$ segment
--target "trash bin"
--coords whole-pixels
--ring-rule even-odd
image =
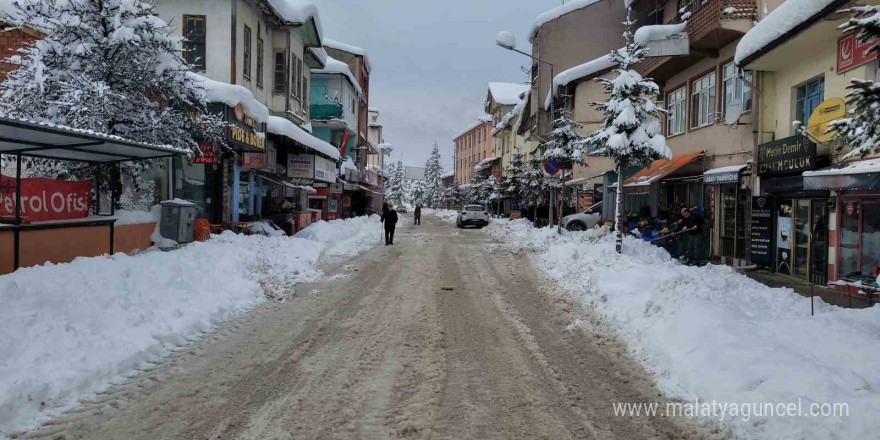
[[[194,241],[194,227],[197,211],[197,207],[194,203],[178,199],[160,202],[161,207],[160,234],[164,238],[176,241],[178,243],[189,243]]]

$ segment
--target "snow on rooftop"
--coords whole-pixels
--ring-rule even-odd
[[[471,124],[465,129],[460,132],[453,137],[453,139],[457,139],[463,136],[479,126],[487,123],[491,123],[493,119],[492,115],[487,114],[477,119],[477,121]]]
[[[365,50],[359,47],[358,47],[332,39],[326,38],[323,42],[324,47],[335,49],[361,56],[366,57],[367,55]]]
[[[450,172],[443,173],[441,176],[441,178],[445,178],[454,177],[455,173],[454,171],[448,171]]]
[[[549,92],[545,100],[545,109],[549,109],[551,100],[560,86],[565,86],[574,81],[584,78],[615,66],[616,63],[610,53],[597,58],[580,65],[575,66],[560,73],[553,78],[553,86]]]
[[[633,37],[634,42],[643,45],[647,44],[650,41],[662,40],[670,38],[672,36],[684,33],[686,28],[687,23],[686,21],[678,24],[658,25],[653,25],[643,26],[637,29]]]
[[[516,127],[513,128],[516,132],[520,123],[522,114],[529,99],[530,93],[530,89],[524,92],[520,100],[512,110],[505,115],[502,119],[494,128],[492,134],[493,136],[506,129],[509,125],[511,120],[516,117],[517,118]]]
[[[819,176],[844,175],[870,173],[880,173],[880,158],[872,159],[856,161],[836,165],[828,168],[811,171],[807,171],[803,173],[803,177]]]
[[[325,68],[321,69],[312,69],[312,74],[337,74],[346,76],[349,81],[356,90],[359,96],[363,96],[363,92],[359,84],[349,68],[347,64],[334,58],[327,56]]]
[[[490,82],[488,85],[490,94],[497,103],[501,105],[514,105],[520,102],[520,95],[531,88],[531,86],[526,84],[497,82]]]
[[[282,18],[286,21],[297,24],[304,24],[313,19],[320,39],[323,40],[323,29],[318,9],[313,3],[300,0],[267,0],[270,4]]]
[[[729,173],[738,172],[742,170],[748,166],[746,163],[741,165],[735,165],[716,168],[705,171],[704,175],[724,174]]]
[[[267,131],[273,134],[282,135],[294,140],[303,145],[327,156],[334,160],[339,160],[340,156],[339,150],[330,144],[318,138],[313,136],[295,124],[285,118],[274,116],[269,116],[267,126]]]
[[[322,47],[313,47],[308,49],[320,60],[322,64],[326,65],[328,56],[326,50]]]
[[[265,105],[259,102],[247,88],[239,85],[233,85],[213,80],[198,74],[191,72],[186,73],[192,76],[198,84],[204,88],[208,101],[218,103],[222,103],[231,107],[242,104],[247,114],[252,117],[258,122],[266,122],[269,117],[269,110]]]
[[[742,37],[736,48],[735,61],[737,65],[741,65],[742,61],[766,47],[799,25],[805,22],[831,5],[837,0],[786,0],[766,16]]]
[[[529,42],[533,42],[541,26],[564,15],[591,5],[598,2],[600,0],[574,0],[565,4],[544,12],[536,17],[533,21],[529,33]]]

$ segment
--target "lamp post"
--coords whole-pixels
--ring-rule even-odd
[[[553,64],[547,61],[543,60],[516,48],[516,39],[514,35],[507,31],[501,31],[496,38],[496,44],[503,48],[526,56],[539,63],[547,64],[550,68],[550,91],[551,96],[549,114],[549,124],[550,128],[555,120],[555,99],[553,99],[555,85],[554,83],[555,77]],[[548,210],[549,208],[549,221],[551,225],[554,218],[554,199],[553,194],[555,191],[551,190],[551,197],[549,197]],[[564,180],[564,170],[562,170],[563,175]],[[537,212],[536,214],[536,222],[537,220]]]

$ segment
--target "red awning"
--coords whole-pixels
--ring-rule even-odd
[[[646,187],[655,182],[657,182],[674,173],[683,167],[693,162],[703,155],[703,151],[698,151],[691,153],[685,154],[673,157],[671,160],[664,159],[656,160],[648,167],[641,170],[632,176],[624,182],[625,192],[627,187],[633,190],[637,190],[637,187]]]

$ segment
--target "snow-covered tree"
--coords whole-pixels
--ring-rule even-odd
[[[829,130],[836,130],[852,149],[845,158],[861,157],[871,153],[880,153],[880,114],[877,110],[880,106],[880,83],[871,80],[852,78],[848,87],[847,103],[850,108],[849,117],[834,122],[830,125]],[[875,42],[868,51],[872,53],[880,53],[880,45],[876,42],[880,34],[880,6],[859,6],[841,11],[854,16],[838,27],[843,32],[858,32],[856,38],[862,43]],[[808,121],[800,121],[804,124]]]
[[[632,29],[634,24],[627,15],[625,26],[624,37],[626,41],[625,47],[612,51],[611,55],[617,64],[617,76],[612,79],[599,78],[609,100],[592,104],[604,114],[604,122],[601,128],[591,134],[587,139],[587,143],[593,150],[591,154],[608,156],[614,159],[618,176],[618,186],[616,202],[617,216],[617,253],[622,251],[624,216],[622,205],[623,169],[630,165],[645,166],[660,158],[671,158],[672,154],[661,131],[660,117],[664,111],[655,105],[654,100],[659,92],[658,85],[651,80],[643,78],[631,67],[643,60],[645,49],[633,41]]]
[[[34,28],[45,34],[45,38],[36,40],[9,60],[20,67],[7,74],[0,97],[0,110],[8,116],[48,122],[114,135],[146,143],[172,145],[197,151],[199,142],[221,143],[225,122],[208,112],[205,91],[182,56],[184,38],[172,35],[170,27],[156,15],[154,3],[128,0],[12,0],[14,13],[5,18],[8,26]],[[81,169],[86,175],[96,171],[80,164],[48,164],[43,160],[34,160],[28,165],[37,169],[43,164],[49,170],[63,169],[74,174]],[[141,162],[122,165],[122,172],[136,181],[136,175],[153,164]]]
[[[453,183],[453,184],[445,188],[444,193],[444,199],[443,206],[448,209],[458,209],[465,202],[466,194],[461,188],[458,184]]]
[[[520,149],[516,148],[505,171],[505,175],[500,184],[500,190],[502,197],[511,201],[516,207],[525,206],[524,197],[527,191],[528,183],[528,166]]]
[[[441,156],[439,150],[439,144],[435,142],[430,156],[426,162],[425,167],[425,190],[424,201],[427,206],[433,208],[439,208],[443,203],[443,198],[444,191],[442,183],[442,176],[444,172],[441,163]]]
[[[425,187],[425,181],[419,180],[410,180],[407,185],[407,197],[410,202],[414,205],[421,203],[424,205],[426,192]]]
[[[396,206],[402,203],[405,196],[405,180],[404,167],[402,161],[398,161],[395,165],[391,165],[389,171],[390,175],[385,188],[385,200],[389,203]]]
[[[565,169],[570,169],[573,164],[585,165],[585,152],[586,138],[581,135],[577,130],[582,126],[573,120],[571,111],[564,108],[557,111],[557,116],[553,124],[553,129],[549,135],[547,141],[542,144],[544,160],[555,160]]]

